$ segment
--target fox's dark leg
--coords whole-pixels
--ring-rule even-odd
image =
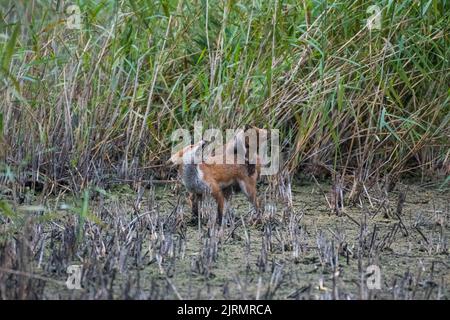
[[[217,222],[220,227],[222,223],[223,212],[224,204],[224,197],[223,193],[221,189],[218,185],[216,185],[211,188],[212,197],[213,196],[217,203],[217,209],[218,207],[217,216]]]
[[[191,220],[196,223],[198,222],[199,214],[199,204],[201,200],[201,195],[200,195],[193,193],[190,195],[190,199],[192,204],[192,216]]]
[[[230,202],[233,192],[233,186],[230,186],[223,189],[222,190],[223,195],[225,200],[224,206],[225,216]]]
[[[253,177],[245,176],[239,183],[241,189],[246,195],[248,199],[253,205],[256,213],[254,219],[255,223],[261,221],[261,215],[259,203],[256,191],[257,191],[256,186],[256,178],[254,175]]]
[[[233,190],[232,187],[233,186],[228,186],[230,187],[227,187],[223,189],[222,190],[223,195],[226,201],[229,201],[232,195]]]
[[[252,203],[256,211],[260,210],[259,209],[259,205],[256,193],[256,180],[255,178],[246,176],[245,178],[238,182],[243,193],[247,196],[248,200]]]

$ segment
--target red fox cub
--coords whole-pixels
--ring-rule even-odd
[[[189,193],[192,206],[192,222],[198,221],[198,212],[199,204],[204,194],[211,193],[217,204],[217,222],[221,226],[223,216],[224,204],[230,197],[232,193],[233,187],[239,186],[240,190],[245,194],[254,207],[259,217],[259,206],[256,193],[256,183],[260,173],[260,160],[256,155],[256,150],[253,155],[256,159],[256,164],[252,164],[248,161],[250,157],[248,144],[245,139],[243,130],[235,136],[233,140],[223,146],[223,152],[202,159],[201,155],[207,142],[201,141],[196,144],[188,146],[172,155],[169,161],[180,166],[182,181]],[[241,143],[246,153],[245,162],[238,162],[235,158],[235,154],[237,147]],[[224,161],[224,156],[234,160],[228,162]],[[264,129],[253,128],[257,134]],[[200,161],[193,161],[195,157],[199,157]]]

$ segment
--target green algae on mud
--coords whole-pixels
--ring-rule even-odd
[[[113,192],[99,193],[89,201],[89,214],[97,218],[85,220],[83,238],[72,248],[70,235],[76,231],[77,217],[66,212],[51,221],[39,221],[38,227],[47,231],[41,250],[29,262],[29,272],[54,281],[48,281],[38,298],[64,298],[207,299],[427,299],[448,299],[450,278],[448,238],[450,234],[449,223],[449,198],[445,192],[412,185],[401,185],[385,199],[374,191],[371,201],[362,201],[359,205],[345,206],[343,214],[337,215],[330,212],[322,190],[329,190],[329,185],[304,184],[292,186],[292,208],[288,208],[283,201],[271,198],[264,185],[258,186],[265,209],[265,222],[261,225],[251,226],[246,222],[253,209],[242,194],[235,194],[227,210],[228,223],[221,238],[212,223],[215,212],[214,202],[208,200],[202,208],[202,223],[195,226],[189,225],[190,211],[183,191],[172,186],[162,186],[136,192],[121,188]],[[64,285],[67,275],[64,270],[71,264],[83,265],[82,290],[68,290]],[[367,290],[367,267],[371,265],[379,266],[381,274],[380,289]],[[406,200],[399,216],[386,216],[386,210],[395,210],[401,190],[406,190]],[[71,197],[64,197],[57,202],[76,203]]]
[[[379,298],[401,298],[396,295],[396,283],[415,275],[415,285],[411,290],[411,297],[430,298],[433,289],[426,288],[427,276],[437,282],[440,289],[439,298],[448,297],[448,285],[450,279],[448,238],[449,234],[448,218],[449,200],[445,193],[434,190],[424,190],[410,186],[402,186],[408,189],[408,199],[405,203],[401,219],[406,228],[411,230],[407,235],[396,229],[400,220],[386,218],[375,208],[367,208],[366,232],[371,238],[373,249],[362,258],[362,266],[358,265],[357,251],[361,226],[364,216],[360,207],[346,207],[345,212],[361,225],[358,225],[347,217],[331,214],[322,193],[312,185],[293,187],[293,211],[300,217],[299,226],[302,231],[301,237],[300,252],[297,256],[283,243],[283,231],[278,232],[280,238],[275,235],[268,256],[269,264],[264,272],[258,267],[263,237],[260,228],[251,227],[246,230],[250,239],[247,250],[241,226],[235,231],[236,237],[221,244],[220,253],[209,278],[194,276],[188,265],[182,263],[172,282],[179,283],[178,290],[186,294],[182,297],[190,297],[190,292],[185,289],[193,286],[197,283],[198,288],[208,287],[207,295],[198,294],[200,298],[224,297],[222,290],[225,284],[229,291],[226,297],[243,299],[261,297],[284,299],[304,296],[310,298],[342,297],[359,298],[367,298],[360,286],[366,286],[366,279],[362,279],[359,268],[374,264],[380,266],[382,278],[382,286],[380,290],[374,290],[368,293]],[[198,254],[201,234],[191,227],[188,231],[187,251],[194,256]],[[243,214],[250,209],[242,195],[236,195],[232,205],[237,214]],[[326,258],[326,252],[318,253],[324,249],[318,241],[323,241],[325,249],[333,250],[331,246],[335,246],[337,265],[333,270]],[[271,296],[271,281],[277,267],[281,268],[284,278],[278,286],[275,294]],[[284,204],[277,204],[276,219],[281,220],[280,215]],[[396,204],[397,192],[390,196],[391,203]],[[333,282],[339,282],[335,286],[339,292],[332,292]],[[417,231],[418,225],[423,225],[423,230]],[[429,238],[423,238],[423,234],[429,235]],[[289,243],[289,239],[284,239],[285,243]],[[389,236],[389,243],[384,243]]]

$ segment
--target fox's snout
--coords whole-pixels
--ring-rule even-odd
[[[192,162],[194,158],[198,156],[198,151],[203,149],[203,148],[207,143],[206,141],[202,140],[197,143],[193,145],[190,145],[185,147],[181,150],[177,152],[172,154],[170,158],[166,161],[166,165],[176,165],[187,164]]]

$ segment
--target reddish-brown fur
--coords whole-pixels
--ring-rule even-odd
[[[246,195],[249,200],[258,212],[259,206],[257,199],[256,190],[257,175],[256,173],[249,177],[247,167],[243,164],[210,164],[202,163],[198,166],[203,173],[204,181],[209,185],[212,196],[216,200],[218,207],[218,214],[217,218],[220,225],[222,219],[225,200],[228,200],[231,195],[233,186],[239,185],[241,189]],[[198,202],[200,199],[198,196],[193,198],[193,214],[198,215]],[[194,207],[197,209],[194,212]]]
[[[256,192],[256,183],[260,173],[260,162],[258,158],[256,163],[253,170],[248,169],[253,165],[248,163],[242,164],[235,163],[229,164],[223,164],[223,154],[218,154],[209,158],[208,164],[203,162],[198,164],[198,169],[202,175],[202,179],[209,187],[211,194],[216,201],[218,210],[217,219],[220,226],[222,222],[223,213],[225,201],[229,199],[232,193],[232,187],[238,185],[255,208],[258,215],[259,213],[259,205]],[[190,193],[190,200],[192,208],[193,219],[197,219],[199,204],[202,199],[203,194],[194,193]],[[180,164],[181,170],[183,170],[183,165],[181,160],[184,154],[192,150],[197,145],[192,145],[186,147],[172,156],[170,160],[176,164]],[[223,149],[226,156],[233,156],[234,146],[230,145],[233,141],[225,145]],[[258,133],[260,129],[255,128]]]

